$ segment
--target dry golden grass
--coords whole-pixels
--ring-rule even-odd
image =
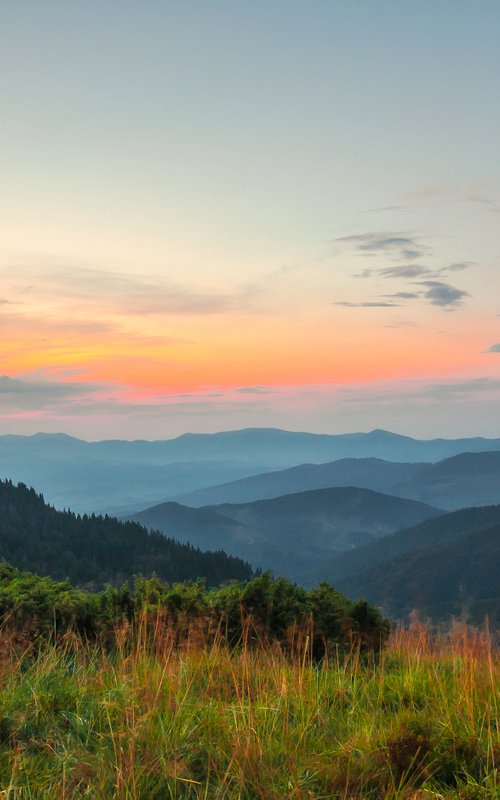
[[[382,655],[369,658],[354,650],[315,664],[311,661],[309,632],[295,633],[293,656],[266,642],[256,646],[248,639],[234,651],[216,636],[208,646],[199,627],[186,632],[181,644],[176,631],[158,621],[155,637],[144,623],[134,634],[126,627],[117,632],[116,647],[109,649],[89,644],[74,635],[37,653],[19,635],[3,631],[0,652],[0,798],[74,799],[163,800],[167,798],[230,800],[325,800],[329,798],[423,799],[428,798],[497,798],[499,743],[498,712],[499,658],[488,633],[457,624],[447,634],[434,635],[416,621],[409,630],[396,629]]]

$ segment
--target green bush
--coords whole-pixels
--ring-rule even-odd
[[[307,641],[316,660],[339,646],[378,650],[387,638],[390,627],[378,611],[363,601],[353,604],[326,583],[309,592],[285,579],[273,579],[269,573],[265,573],[244,584],[233,582],[216,589],[206,590],[203,581],[167,584],[154,575],[148,579],[137,577],[132,590],[127,584],[117,588],[110,586],[98,593],[82,591],[62,582],[20,571],[5,563],[0,566],[0,622],[28,633],[33,637],[59,636],[71,630],[90,639],[100,636],[109,640],[116,628],[124,624],[135,625],[147,619],[156,631],[159,619],[176,630],[179,638],[187,637],[196,625],[208,637],[218,635],[233,645],[242,641],[255,642],[263,640],[276,641],[287,647],[295,640]]]

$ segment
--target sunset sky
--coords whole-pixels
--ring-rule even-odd
[[[70,1],[0,0],[0,320],[1,326],[0,433],[66,432],[85,438],[164,438],[190,431],[216,431],[253,425],[336,433],[380,427],[417,436],[500,435],[500,5],[499,0],[214,0]]]

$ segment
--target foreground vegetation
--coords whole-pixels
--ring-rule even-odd
[[[101,592],[88,592],[74,587],[66,581],[56,582],[50,578],[20,571],[5,562],[0,565],[0,623],[23,634],[26,639],[43,647],[48,638],[59,641],[65,633],[74,632],[88,641],[99,641],[109,647],[116,645],[116,631],[125,625],[134,636],[139,626],[146,629],[150,638],[156,638],[159,630],[169,629],[179,645],[195,630],[203,631],[204,644],[219,640],[233,646],[244,643],[255,645],[262,641],[277,642],[288,652],[293,652],[299,634],[307,629],[311,657],[317,660],[338,649],[355,646],[364,651],[379,651],[389,635],[389,624],[378,610],[364,601],[351,602],[327,583],[308,591],[284,579],[273,579],[268,572],[246,583],[231,582],[223,586],[207,590],[203,581],[168,584],[153,575],[149,580],[137,576],[132,587],[127,584],[117,587],[109,586]]]
[[[489,636],[461,627],[440,638],[415,623],[410,631],[389,632],[388,622],[365,601],[351,602],[326,583],[308,591],[265,573],[244,584],[235,582],[207,590],[201,582],[168,585],[155,576],[92,593],[2,564],[0,568],[0,797],[15,800],[76,800],[82,798],[129,800],[321,800],[332,798],[493,800],[498,797],[497,764],[500,754],[496,690],[500,677],[499,659]]]
[[[68,632],[58,643],[30,644],[20,630],[3,630],[0,653],[0,797],[13,799],[66,800],[85,798],[136,800],[207,800],[325,800],[329,798],[454,798],[464,800],[498,797],[496,763],[500,754],[495,688],[500,677],[499,663],[486,636],[459,627],[443,640],[429,635],[423,628],[394,632],[387,647],[377,655],[361,652],[358,642],[349,652],[340,648],[317,663],[312,657],[309,631],[296,632],[293,650],[269,639],[256,642],[250,631],[235,648],[219,637],[206,639],[204,628],[194,623],[181,640],[175,627],[158,618],[154,637],[151,633],[151,621],[146,613],[139,624],[118,628],[113,647]]]

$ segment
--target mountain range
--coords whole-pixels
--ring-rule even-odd
[[[169,502],[160,504],[129,517],[134,521],[184,542],[201,547],[212,546],[245,559],[254,566],[272,570],[305,585],[330,578],[328,571],[322,571],[321,565],[331,561],[333,555],[365,544],[408,525],[442,514],[441,510],[423,503],[354,487],[336,487],[292,494],[277,498],[244,504],[226,504],[195,509]]]
[[[63,434],[37,434],[33,436],[0,435],[0,477],[35,486],[53,506],[81,512],[131,513],[166,500],[177,500],[189,493],[217,484],[306,464],[321,464],[342,459],[373,458],[402,463],[433,462],[464,452],[475,453],[500,450],[500,439],[471,438],[419,440],[382,430],[361,433],[329,435],[284,431],[279,429],[245,429],[211,434],[186,434],[171,440],[145,441],[108,440],[88,442]],[[393,487],[398,481],[397,477],[385,484],[375,480],[357,483],[354,476],[336,479],[335,485],[357,485],[398,494]],[[280,489],[274,496],[300,490],[326,487],[322,484]],[[405,481],[409,475],[409,466],[401,471],[401,481]],[[192,505],[204,505],[222,500],[205,500]],[[267,496],[241,497],[242,502]],[[181,503],[192,504],[188,498]]]
[[[405,618],[414,607],[435,620],[462,613],[479,622],[485,612],[497,621],[500,519],[500,440],[479,438],[423,441],[380,430],[336,436],[289,432],[276,429],[247,429],[216,434],[188,434],[168,441],[84,441],[62,434],[0,437],[0,476],[10,479],[0,497],[0,555],[20,567],[94,586],[129,578],[133,573],[155,570],[168,580],[205,575],[210,583],[251,574],[250,565],[271,570],[308,586],[325,579],[354,598],[364,595],[392,616]],[[19,510],[10,493],[13,480],[34,486],[35,492],[24,487],[26,507]],[[103,511],[134,521],[125,523],[93,515]],[[197,549],[228,552],[206,554]]]
[[[354,486],[417,500],[448,510],[453,510],[467,506],[500,503],[500,452],[462,453],[435,463],[397,463],[375,458],[353,459],[343,459],[323,464],[304,464],[284,470],[271,472],[201,489],[177,497],[178,502],[195,507],[212,504],[250,502],[260,499],[277,497],[284,494],[336,486]]]

